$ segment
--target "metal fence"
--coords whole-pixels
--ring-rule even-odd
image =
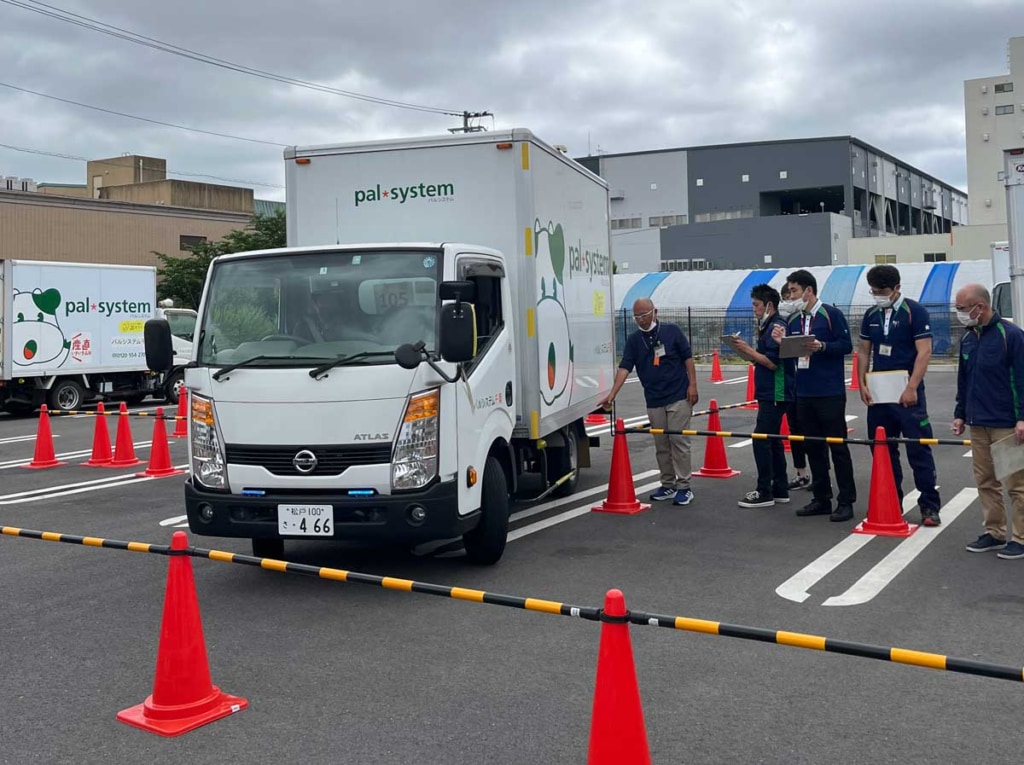
[[[678,325],[688,337],[695,356],[709,355],[717,349],[725,362],[732,357],[738,359],[729,347],[721,343],[721,335],[739,333],[744,340],[753,345],[755,325],[752,310],[748,308],[736,309],[696,307],[678,308],[658,308],[659,320]],[[955,360],[964,330],[948,305],[925,305],[930,315],[930,325],[933,336],[933,356],[940,360]],[[620,354],[627,336],[636,329],[631,308],[619,310],[616,316],[616,346]],[[871,306],[840,306],[850,325],[851,338],[855,348],[859,340],[861,323],[864,315]]]

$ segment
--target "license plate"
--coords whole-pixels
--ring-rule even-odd
[[[278,532],[282,535],[332,536],[334,531],[333,512],[333,505],[290,505],[280,504],[278,508]]]

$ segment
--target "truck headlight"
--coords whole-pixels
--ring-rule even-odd
[[[191,401],[190,431],[192,458],[192,474],[201,485],[210,489],[223,490],[227,489],[225,460],[222,447],[218,438],[212,401],[192,393],[190,397]]]
[[[440,391],[436,389],[429,392],[410,396],[400,430],[395,445],[392,462],[392,477],[391,482],[393,490],[409,490],[423,488],[437,475],[438,463],[438,420]]]

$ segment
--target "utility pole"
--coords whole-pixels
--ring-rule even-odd
[[[461,128],[457,127],[448,129],[450,133],[459,133],[482,132],[487,130],[483,125],[470,125],[470,119],[478,119],[489,116],[493,118],[493,114],[487,111],[475,112],[464,111],[462,114],[463,124]]]

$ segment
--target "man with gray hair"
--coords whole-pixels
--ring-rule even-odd
[[[651,428],[678,431],[687,429],[698,397],[695,368],[689,341],[680,328],[673,324],[659,322],[653,302],[645,297],[634,302],[633,315],[638,328],[627,340],[612,389],[602,406],[609,407],[635,367],[644,392]],[[690,438],[680,435],[654,435],[657,462],[661,473],[661,486],[649,497],[656,501],[672,500],[674,505],[688,505],[694,498],[690,487],[691,467]]]
[[[988,290],[980,284],[967,284],[956,293],[955,304],[957,318],[967,329],[961,342],[959,355],[956,404],[952,429],[954,434],[961,435],[969,424],[974,476],[982,506],[985,532],[965,548],[971,552],[998,551],[998,557],[1004,559],[1024,559],[1024,471],[1019,471],[1000,481],[996,476],[991,450],[993,443],[1012,435],[1018,444],[1024,444],[1024,330],[1005,320],[993,310]],[[1002,492],[1004,482],[1009,491],[1013,507],[1012,540],[1008,535],[1007,518]]]

